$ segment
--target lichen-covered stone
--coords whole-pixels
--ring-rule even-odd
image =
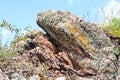
[[[96,25],[89,23],[86,22],[76,16],[71,14],[72,13],[59,11],[54,10],[50,10],[48,11],[42,12],[38,14],[37,19],[37,23],[40,27],[44,29],[47,34],[61,45],[68,56],[70,60],[72,65],[70,68],[71,69],[75,70],[76,72],[80,74],[81,77],[84,77],[84,79],[90,77],[94,79],[95,80],[101,80],[102,77],[103,79],[104,80],[113,80],[116,78],[117,74],[116,61],[117,60],[115,55],[113,54],[114,49],[114,45],[112,44],[110,40],[101,29],[101,28],[96,26]]]

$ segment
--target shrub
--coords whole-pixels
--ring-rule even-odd
[[[20,29],[15,26],[8,23],[7,21],[3,20],[3,21],[0,25],[0,30],[6,29],[10,31],[12,32],[10,33],[14,33],[15,37],[14,35],[14,39],[10,44],[10,45],[5,47],[5,45],[3,48],[2,41],[1,40],[3,39],[0,39],[0,58],[10,58],[16,56],[17,54],[16,48],[15,48],[17,43],[22,40],[25,40],[26,38],[27,37],[22,35],[24,34],[22,34]],[[24,28],[24,31],[30,31],[31,27],[32,26],[28,26]],[[0,36],[0,38],[2,38],[2,36]],[[2,33],[1,32],[1,34],[2,34]]]

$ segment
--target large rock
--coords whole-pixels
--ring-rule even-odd
[[[110,40],[101,29],[102,28],[98,27],[94,24],[89,23],[85,22],[81,19],[73,15],[68,12],[57,11],[53,10],[49,10],[49,11],[42,12],[38,14],[37,19],[37,23],[40,27],[44,29],[47,34],[52,38],[59,43],[62,48],[62,51],[64,52],[58,53],[58,55],[62,55],[62,53],[66,55],[69,60],[69,62],[68,60],[70,66],[68,67],[67,68],[75,73],[79,75],[79,79],[82,80],[88,79],[95,80],[114,80],[118,74],[117,72],[116,61],[117,60],[115,55],[114,54],[114,46],[111,42]]]

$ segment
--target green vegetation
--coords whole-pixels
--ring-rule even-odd
[[[11,48],[7,46],[2,46],[2,41],[0,41],[1,45],[0,43],[0,59],[9,59],[17,55],[16,49],[15,51],[11,46]],[[0,25],[0,30],[6,29],[10,31],[11,33],[15,33],[15,35],[18,35],[20,31],[21,30],[15,27],[17,26],[14,26],[8,23],[7,21],[3,20],[3,21]],[[1,36],[0,36],[1,38],[3,37]],[[1,34],[2,34],[2,33],[1,32]]]
[[[3,29],[3,28],[8,30],[12,32],[15,32],[17,35],[20,31],[21,30],[15,27],[17,26],[9,24],[7,21],[3,20],[4,21],[0,24],[0,28]]]
[[[17,55],[16,53],[18,52],[14,51],[9,50],[11,49],[6,48],[1,48],[0,51],[0,59],[4,58],[5,59],[9,59]]]
[[[115,37],[120,38],[120,18],[111,18],[113,19],[109,20],[108,24],[102,24],[103,29],[108,33],[114,36]]]
[[[3,59],[8,59],[13,57],[17,55],[17,52],[15,47],[18,42],[22,40],[25,40],[26,38],[26,36],[23,36],[23,34],[20,29],[19,29],[15,26],[8,23],[7,21],[3,20],[3,21],[0,25],[0,30],[6,29],[10,31],[10,32],[15,34],[14,39],[10,44],[9,46],[5,45],[5,46],[2,45],[2,41],[0,41],[1,45],[0,43],[0,59],[5,58]],[[24,30],[26,31],[30,31],[31,27],[32,26],[27,26],[27,28],[26,26]],[[3,37],[1,36],[0,36],[1,39]],[[1,32],[1,34],[2,34],[2,33]]]

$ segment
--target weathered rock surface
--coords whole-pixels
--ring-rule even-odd
[[[117,58],[114,54],[114,48],[118,43],[117,44],[115,40],[114,46],[111,41],[102,30],[100,27],[98,27],[94,24],[87,22],[86,22],[72,14],[68,12],[50,10],[48,11],[42,12],[38,14],[37,19],[37,23],[40,27],[44,29],[47,34],[43,34],[41,31],[35,30],[28,32],[24,35],[25,39],[18,42],[15,48],[18,51],[19,55],[10,60],[7,60],[3,61],[2,59],[3,64],[0,64],[0,80],[120,80],[120,57],[118,54]]]
[[[63,60],[64,67],[78,75],[80,80],[83,78],[83,80],[87,79],[98,80],[110,80],[110,79],[114,80],[118,74],[116,62],[117,60],[116,56],[114,54],[114,46],[111,42],[111,41],[105,34],[101,29],[93,24],[85,22],[74,15],[73,15],[68,12],[57,11],[53,10],[49,10],[49,11],[42,12],[38,14],[37,19],[37,23],[40,27],[44,29],[46,33],[58,43],[62,50],[61,51],[61,52],[56,54],[56,55],[60,55],[63,57],[62,55],[64,55],[68,56],[63,59],[67,59],[64,61]],[[61,61],[62,63],[61,57],[59,60],[61,64]],[[64,63],[65,61],[67,62],[65,63]],[[58,67],[57,67],[58,69],[60,68]],[[58,65],[56,62],[55,63]]]

